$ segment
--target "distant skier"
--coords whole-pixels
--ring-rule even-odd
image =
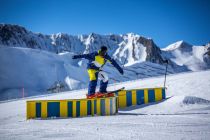
[[[103,71],[102,72],[102,68],[108,60],[123,76],[123,69],[117,64],[115,60],[110,57],[107,53],[107,47],[105,46],[101,46],[101,48],[98,52],[88,53],[90,54],[75,55],[71,58],[73,59],[84,58],[89,60],[87,67],[87,69],[89,76],[90,81],[89,82],[88,93],[87,98],[101,97],[108,91],[106,90],[108,83],[108,78],[107,74]],[[100,88],[99,93],[95,93],[98,77],[101,81],[100,82]],[[112,96],[114,95],[109,95]]]

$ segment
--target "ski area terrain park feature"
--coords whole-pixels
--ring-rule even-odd
[[[41,100],[27,101],[27,119],[36,118],[40,118],[59,117],[63,118],[72,117],[77,117],[92,116],[97,115],[99,116],[112,115],[116,114],[118,110],[117,103],[117,97],[111,97],[109,98],[103,98],[87,99],[59,100]]]
[[[148,103],[153,102],[161,101],[161,100],[165,99],[165,88],[150,88],[140,89],[124,90],[116,92],[115,93],[116,96],[112,97],[101,98],[87,99],[77,99],[55,100],[35,100],[27,101],[26,110],[27,114],[26,112],[27,119],[40,118],[66,118],[68,117],[73,118],[78,117],[93,116],[97,115],[98,116],[103,116],[114,115],[118,113],[118,108],[123,108],[131,106],[139,105]]]
[[[141,89],[123,90],[118,92],[117,94],[119,98],[119,103],[118,101],[119,107],[120,108],[122,108],[137,105],[146,104],[148,103],[160,101],[166,98],[165,92],[165,88],[160,87],[158,88],[147,88]]]

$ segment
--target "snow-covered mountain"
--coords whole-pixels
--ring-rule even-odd
[[[2,98],[9,98],[9,94],[14,92],[17,93],[21,93],[21,89],[24,87],[26,92],[36,94],[40,94],[40,92],[44,92],[58,82],[63,83],[66,89],[71,90],[87,87],[88,81],[88,76],[86,72],[86,60],[72,60],[71,56],[75,54],[87,53],[97,51],[101,45],[106,45],[109,49],[109,54],[123,66],[124,66],[124,75],[122,76],[109,64],[104,67],[104,71],[108,73],[110,78],[110,83],[146,78],[148,77],[164,75],[165,71],[165,65],[163,60],[167,58],[169,61],[168,73],[174,73],[192,70],[193,71],[206,69],[210,68],[210,45],[202,46],[193,46],[181,41],[170,45],[166,48],[161,50],[154,42],[152,39],[143,37],[139,35],[131,33],[120,35],[113,34],[109,35],[101,35],[93,33],[89,35],[82,35],[74,36],[61,33],[49,35],[44,35],[40,33],[34,33],[25,29],[25,28],[18,25],[0,24],[0,91],[1,95],[6,95]]]
[[[99,49],[101,45],[106,45],[109,49],[109,53],[122,63],[125,63],[130,65],[135,62],[139,62],[148,61],[157,63],[162,64],[161,51],[153,41],[152,39],[147,38],[131,33],[123,35],[113,35],[115,34],[107,35],[100,35],[93,33],[89,35],[84,35],[74,36],[66,34],[61,33],[49,35],[44,35],[40,33],[34,33],[25,29],[26,28],[16,25],[0,24],[0,47],[24,47],[29,48],[46,50],[48,51],[57,53],[65,51],[77,53],[87,53],[95,51]]]
[[[174,43],[163,49],[162,50],[162,56],[170,60],[179,66],[184,66],[188,69],[194,71],[206,69],[209,69],[210,67],[209,62],[210,54],[209,56],[210,48],[208,43],[206,46],[194,46],[187,43],[183,41],[179,41],[175,43]]]
[[[87,53],[95,51],[99,49],[102,44],[108,46],[110,54],[123,65],[128,66],[146,61],[159,64],[163,64],[163,59],[167,58],[172,60],[175,56],[177,59],[182,59],[186,55],[187,57],[192,55],[199,59],[201,62],[205,63],[203,60],[203,55],[207,50],[210,46],[205,46],[195,47],[184,42],[185,41],[180,41],[170,45],[164,49],[160,50],[160,48],[156,45],[152,39],[143,37],[139,35],[131,33],[120,35],[110,34],[112,35],[101,35],[93,33],[89,35],[82,35],[74,36],[66,34],[61,33],[49,35],[44,35],[40,33],[34,33],[25,29],[25,28],[18,25],[0,24],[0,47],[21,47],[44,50],[56,53],[59,53],[65,51],[76,53]],[[178,61],[170,61],[176,63],[172,65],[185,66],[189,66],[189,64]],[[192,67],[188,69],[193,70]],[[165,52],[170,52],[166,54]],[[192,60],[197,61],[197,59]],[[179,51],[181,54],[180,56]]]

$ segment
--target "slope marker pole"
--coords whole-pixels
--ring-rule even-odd
[[[165,87],[166,83],[166,78],[168,65],[168,61],[167,63],[165,73],[164,84],[164,88],[167,88]]]

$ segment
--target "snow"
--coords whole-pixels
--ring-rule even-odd
[[[86,68],[86,60],[80,59],[72,60],[72,56],[75,53],[68,52],[64,52],[57,54],[46,51],[34,49],[27,48],[13,47],[7,47],[3,48],[0,48],[0,100],[19,98],[23,97],[23,92],[22,94],[23,87],[25,92],[24,96],[30,96],[34,95],[47,94],[47,90],[53,87],[59,83],[63,84],[65,87],[62,91],[69,90],[81,89],[88,86],[88,76]],[[104,67],[104,71],[109,74],[109,83],[113,83],[125,81],[154,76],[164,75],[165,71],[165,66],[153,63],[147,62],[140,62],[128,67],[124,67],[124,71],[125,71],[123,76],[109,63]],[[174,72],[170,65],[168,69],[170,74]]]
[[[177,42],[172,44],[167,47],[162,49],[163,53],[162,55],[166,58],[171,60],[173,62],[179,66],[185,66],[191,71],[197,71],[201,70],[208,69],[208,64],[204,62],[204,55],[206,51],[207,53],[207,48],[204,46],[193,46],[183,41],[179,41]]]
[[[171,51],[179,48],[184,41],[183,40],[179,40],[181,41],[178,41],[174,43],[169,45],[165,48],[162,48],[162,50],[167,51]]]
[[[71,58],[73,54],[69,53],[59,55],[45,51],[38,50],[26,48],[14,48],[11,47],[7,48],[0,48],[0,65],[1,63],[0,72],[0,85],[1,99],[12,98],[12,93],[10,97],[6,97],[11,90],[15,90],[18,92],[13,92],[13,97],[21,93],[22,88],[25,88],[25,92],[28,94],[32,92],[39,92],[39,94],[43,94],[49,88],[53,85],[55,81],[61,81],[71,89],[75,89],[87,87],[84,83],[88,83],[88,77],[85,68],[79,68],[75,62]],[[85,73],[82,77],[80,73]],[[1,97],[5,95],[5,98]],[[74,73],[71,72],[74,71]]]
[[[124,109],[120,109],[118,115],[112,116],[101,116],[77,118],[59,119],[52,119],[42,120],[38,119],[32,120],[26,120],[26,100],[43,99],[58,99],[81,98],[85,96],[86,91],[85,89],[59,93],[27,98],[23,99],[0,103],[0,139],[18,139],[22,140],[29,139],[77,139],[150,139],[209,139],[210,135],[210,91],[209,93],[210,85],[210,71],[202,71],[198,72],[192,72],[169,75],[167,78],[167,89],[166,91],[167,99],[161,102],[129,107]],[[149,78],[120,83],[112,85],[108,88],[109,90],[118,88],[124,86],[128,89],[150,87],[158,87],[163,85],[164,76]]]
[[[167,48],[160,50],[155,43],[151,38],[147,38],[133,33],[129,33],[121,35],[114,34],[106,35],[102,35],[94,33],[87,35],[80,35],[76,36],[63,33],[59,33],[50,35],[46,35],[39,33],[34,33],[18,25],[4,24],[0,24],[0,27],[3,35],[0,39],[0,48],[9,47],[13,47],[30,48],[39,50],[43,50],[54,53],[58,54],[64,52],[69,52],[77,54],[87,53],[99,50],[102,45],[108,46],[110,56],[111,56],[121,64],[127,67],[144,62],[148,62],[149,61],[154,63],[162,64],[162,59],[166,58],[172,61],[173,64],[169,63],[174,67],[174,72],[186,71],[190,70],[191,71],[204,70],[210,68],[209,64],[210,58],[202,55],[207,52],[208,45],[199,47],[191,45],[183,41],[179,41],[168,46]],[[12,35],[7,39],[7,34]]]
[[[146,55],[147,57],[146,48],[145,46],[141,44],[137,41],[140,36],[132,33],[129,33],[122,38],[125,40],[120,43],[118,48],[113,55],[113,57],[121,62],[121,64],[122,64],[127,67],[128,66],[130,66],[134,64],[139,63],[146,61]]]

